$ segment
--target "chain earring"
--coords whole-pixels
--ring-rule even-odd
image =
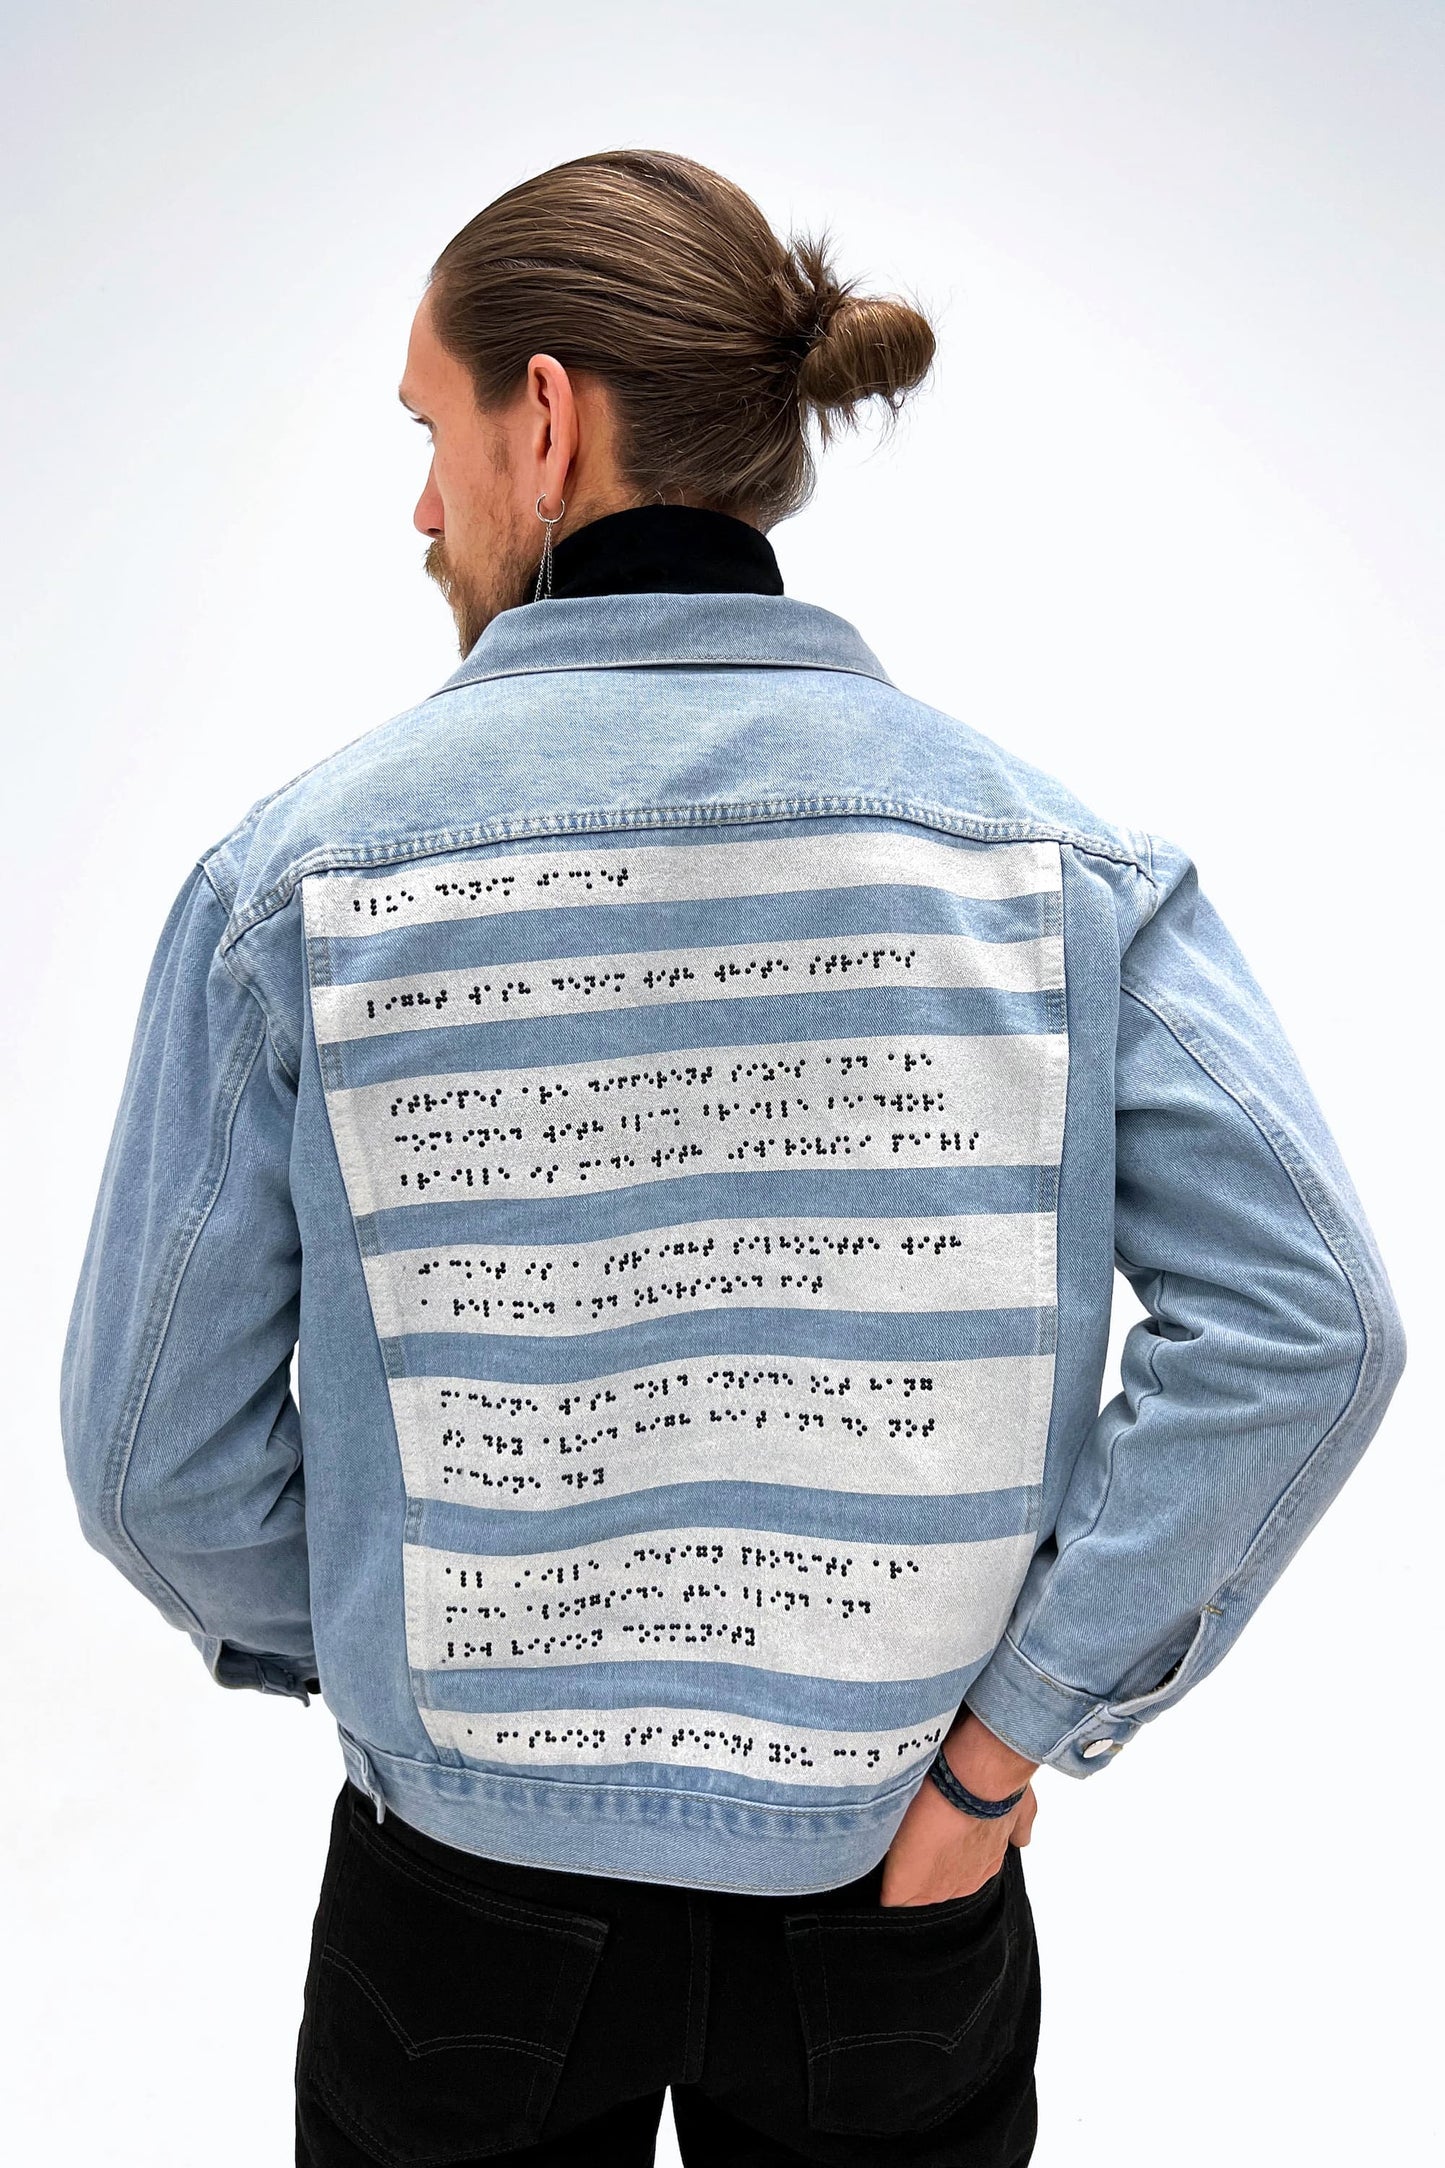
[[[566,512],[566,498],[561,497],[559,513],[551,518],[543,512],[544,492],[536,498],[535,510],[545,529],[544,541],[532,600],[550,599],[552,595],[553,577],[553,554],[552,531],[560,523]]]

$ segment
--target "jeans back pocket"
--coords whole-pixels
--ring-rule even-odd
[[[1000,1871],[974,1894],[933,1904],[789,1914],[783,1925],[807,2054],[809,2123],[821,2132],[893,2134],[926,2130],[967,2102],[1008,2050],[1026,1973],[1024,1936],[1032,1932],[1017,1848],[1010,1846]]]
[[[551,2102],[609,1929],[605,1920],[481,1888],[473,1880],[445,1875],[380,1840],[354,1818],[346,1839],[316,1966],[304,2079],[314,2085],[332,2116],[390,2168],[417,2168],[517,2149],[535,2142]]]

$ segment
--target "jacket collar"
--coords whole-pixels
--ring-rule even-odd
[[[718,666],[776,667],[849,672],[892,683],[880,662],[848,621],[818,606],[784,596],[706,592],[678,594],[632,593],[550,600],[507,609],[492,620],[461,665],[437,691],[441,693],[486,680],[528,673],[655,666]]]

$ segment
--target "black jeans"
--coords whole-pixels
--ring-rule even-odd
[[[443,1846],[389,1814],[380,1826],[366,1797],[348,1782],[338,1799],[312,1944],[296,2067],[298,2168],[398,2168],[502,2161],[546,2168],[650,2164],[667,2087],[686,2168],[784,2168],[784,2164],[957,2164],[957,2168],[1022,2168],[1032,2154],[1036,2123],[1033,2067],[1040,2019],[1037,1952],[1019,1850],[1010,1847],[1003,1870],[974,1895],[918,1907],[880,1907],[881,1864],[854,1883],[809,1895],[778,1897],[711,1892],[496,1862]]]

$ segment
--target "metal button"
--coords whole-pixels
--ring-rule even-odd
[[[1121,1746],[1123,1742],[1106,1739],[1096,1739],[1082,1747],[1081,1751],[1084,1758],[1095,1758],[1099,1755],[1114,1752]]]

